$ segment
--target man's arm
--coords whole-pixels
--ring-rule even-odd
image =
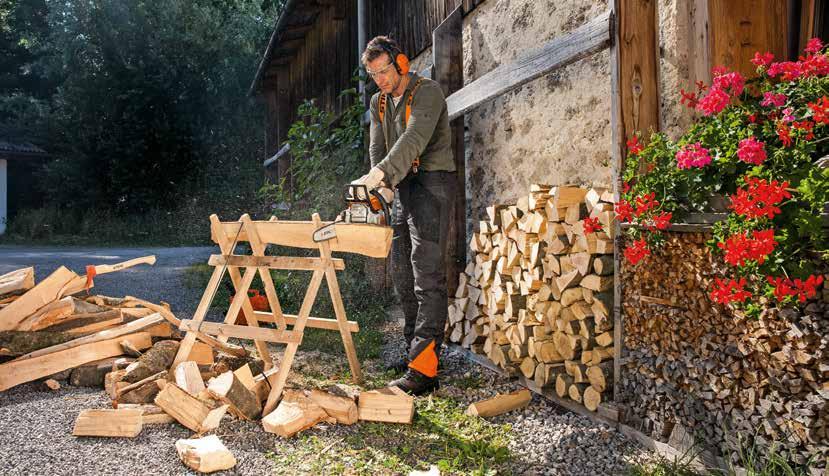
[[[373,167],[380,163],[386,153],[386,147],[385,138],[379,116],[378,108],[379,96],[375,94],[370,101],[370,143],[369,150],[370,162]]]
[[[423,153],[434,131],[441,114],[446,103],[442,90],[438,84],[433,82],[424,82],[417,90],[411,110],[411,114],[406,129],[382,161],[378,162],[377,167],[383,171],[386,183],[395,186],[408,174],[414,160]],[[400,102],[400,107],[405,107],[405,103]]]

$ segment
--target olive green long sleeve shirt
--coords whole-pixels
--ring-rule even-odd
[[[456,171],[451,145],[451,130],[449,124],[446,101],[442,89],[437,82],[424,78],[415,93],[408,124],[404,126],[405,114],[405,104],[419,76],[415,73],[409,73],[410,80],[404,93],[396,107],[391,97],[387,97],[383,121],[381,125],[379,114],[379,92],[373,95],[370,104],[371,121],[369,154],[372,165],[383,171],[386,183],[394,188],[410,171],[414,160],[420,156],[420,170],[431,171]]]

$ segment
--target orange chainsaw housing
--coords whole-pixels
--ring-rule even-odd
[[[247,292],[254,311],[270,311],[269,304],[266,296],[259,293],[259,290],[251,289]],[[240,325],[247,325],[247,320],[243,310],[241,308],[235,319],[235,324]],[[231,296],[229,302],[232,302],[235,296]]]

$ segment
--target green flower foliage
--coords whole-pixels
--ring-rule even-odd
[[[829,58],[818,43],[797,62],[775,63],[757,56],[758,76],[749,80],[724,70],[715,71],[712,86],[697,85],[697,92],[682,92],[684,102],[702,112],[700,119],[675,142],[662,133],[652,134],[647,146],[642,147],[635,136],[628,144],[630,152],[623,175],[624,185],[622,199],[616,208],[620,218],[640,225],[626,231],[632,244],[624,253],[633,265],[649,254],[649,248],[662,245],[668,221],[681,221],[691,213],[726,212],[726,218],[715,224],[709,246],[729,264],[732,279],[718,282],[711,297],[723,304],[745,305],[752,313],[758,312],[758,299],[764,298],[783,304],[801,303],[814,296],[823,278],[819,275],[829,261],[829,243],[822,216],[829,200],[829,117]]]

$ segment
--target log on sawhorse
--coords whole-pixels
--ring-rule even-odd
[[[391,247],[392,228],[365,224],[336,224],[332,239],[317,243],[312,240],[313,231],[326,224],[315,213],[312,221],[253,221],[246,213],[237,222],[220,222],[216,215],[210,216],[212,240],[219,245],[221,254],[211,256],[208,263],[215,268],[192,319],[181,321],[180,330],[187,331],[171,368],[186,360],[199,333],[214,336],[225,343],[230,337],[254,341],[258,353],[265,363],[265,374],[271,389],[263,411],[263,417],[274,409],[281,396],[297,350],[307,327],[340,331],[353,379],[359,383],[362,379],[362,374],[351,334],[359,330],[357,323],[347,319],[335,271],[345,269],[344,260],[332,258],[332,251],[351,252],[373,257],[386,257]],[[272,269],[309,271],[313,273],[298,315],[283,314],[270,272]],[[230,277],[235,293],[223,323],[203,322],[226,270]],[[323,279],[327,281],[336,319],[311,317],[310,313]],[[260,275],[270,308],[270,312],[254,311],[248,295],[248,290],[256,274]],[[319,250],[320,257],[265,256],[266,248],[270,244]],[[268,342],[287,344],[279,366],[275,369],[268,347]],[[250,245],[251,255],[234,255],[236,244],[246,242]],[[248,325],[235,325],[240,310],[244,313]],[[276,329],[260,327],[261,322],[273,323]]]

